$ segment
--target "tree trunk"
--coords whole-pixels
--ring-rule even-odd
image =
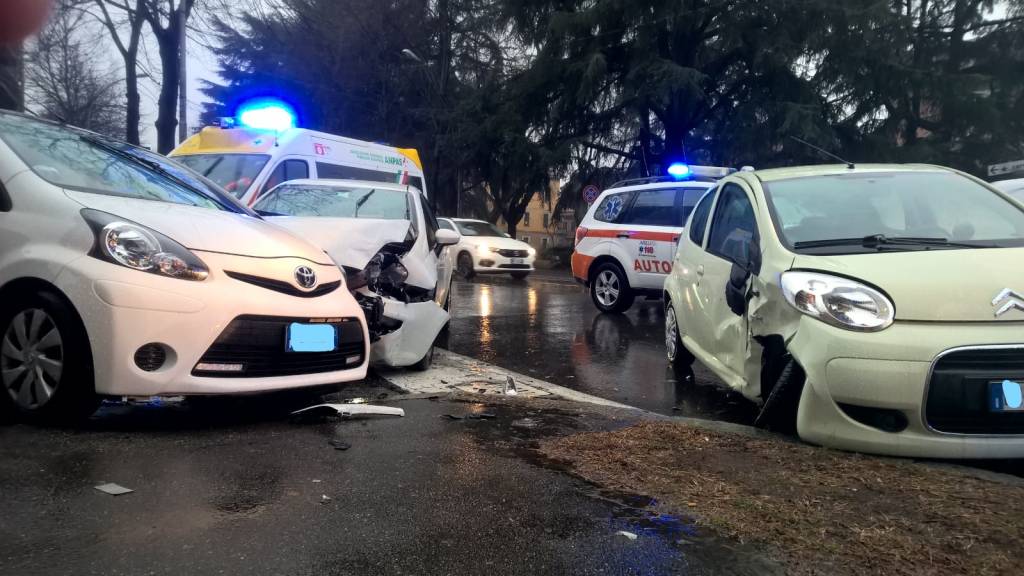
[[[24,98],[22,76],[22,63],[21,48],[20,44],[11,46],[0,45],[0,109],[22,110],[24,105]]]
[[[168,28],[165,34],[157,36],[162,70],[162,82],[158,99],[158,114],[156,122],[157,136],[157,151],[162,154],[168,154],[176,146],[176,137],[179,78],[177,30],[176,25]]]
[[[135,54],[131,59],[131,65],[128,65],[126,58],[126,141],[131,144],[140,145],[140,132],[139,127],[141,119],[140,108],[140,96],[138,88],[138,82],[137,71],[135,65]]]

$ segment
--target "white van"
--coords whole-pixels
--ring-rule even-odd
[[[397,148],[301,128],[274,130],[246,127],[232,128],[206,127],[179,145],[169,156],[218,184],[247,206],[251,206],[265,193],[283,182],[302,179],[323,179],[364,181],[411,185],[427,195],[422,163],[417,150]]]

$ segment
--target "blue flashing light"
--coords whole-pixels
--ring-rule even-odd
[[[667,170],[668,174],[675,178],[680,179],[688,177],[691,173],[690,167],[684,163],[674,163],[669,166]]]
[[[242,126],[260,130],[271,130],[280,132],[294,127],[296,118],[294,113],[285,103],[264,101],[256,103],[245,105],[239,109],[238,116],[239,122]]]

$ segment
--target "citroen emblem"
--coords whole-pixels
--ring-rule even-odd
[[[998,307],[994,313],[995,317],[999,317],[1013,309],[1024,312],[1024,295],[1006,287],[992,300],[992,307]]]
[[[301,266],[295,270],[295,278],[299,286],[305,289],[312,289],[316,284],[317,280],[315,272],[309,267],[305,266]]]

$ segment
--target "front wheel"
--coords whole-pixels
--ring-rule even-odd
[[[414,364],[409,367],[412,370],[421,372],[429,370],[432,364],[435,350],[435,346],[431,345],[424,357]]]
[[[17,297],[0,314],[0,407],[36,421],[68,422],[87,417],[93,413],[98,405],[94,387],[92,357],[88,338],[79,318],[71,307],[56,295],[48,292],[41,292],[22,297]]]
[[[471,256],[467,253],[464,252],[459,254],[457,261],[457,272],[465,279],[471,279],[475,274],[474,264]]]
[[[695,359],[691,352],[685,348],[682,342],[677,317],[672,304],[669,304],[666,309],[665,316],[665,339],[667,360],[674,370],[678,373],[685,372],[693,363]]]
[[[603,312],[622,313],[633,305],[634,296],[629,286],[628,281],[622,269],[614,263],[606,262],[598,267],[594,274],[590,289],[592,299],[596,307]]]

